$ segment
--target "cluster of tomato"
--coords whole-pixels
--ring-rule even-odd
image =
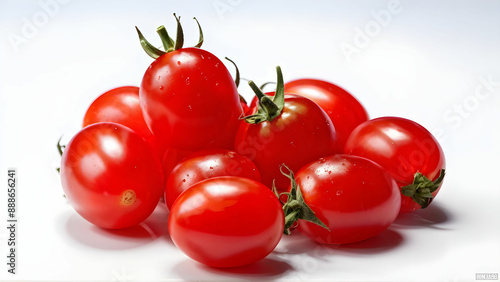
[[[394,221],[400,212],[410,212],[429,205],[439,190],[444,176],[445,161],[442,149],[434,137],[424,128],[413,121],[396,117],[369,118],[363,106],[345,90],[328,82],[310,79],[301,79],[284,83],[281,69],[277,67],[276,91],[266,94],[250,80],[249,84],[257,95],[249,106],[238,94],[239,74],[233,79],[223,63],[214,55],[200,48],[204,39],[200,29],[200,41],[195,47],[183,48],[182,26],[176,16],[178,27],[175,42],[163,26],[157,29],[165,50],[156,49],[138,32],[141,44],[146,53],[155,59],[145,72],[140,87],[120,87],[106,92],[94,101],[85,114],[82,130],[73,137],[64,149],[60,173],[65,194],[74,208],[83,218],[102,228],[126,228],[140,223],[152,213],[163,195],[170,212],[168,224],[170,236],[177,247],[194,260],[215,267],[235,267],[258,261],[273,251],[283,235],[296,229],[317,242],[328,244],[343,244],[365,240],[382,232]]]

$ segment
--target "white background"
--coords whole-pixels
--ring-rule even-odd
[[[2,1],[0,5],[0,110],[1,114],[0,201],[0,280],[191,280],[254,279],[307,280],[474,281],[476,273],[500,273],[500,186],[498,178],[500,167],[500,1],[266,1],[232,0],[200,1]],[[437,134],[446,155],[448,172],[441,192],[429,209],[399,218],[387,231],[368,241],[344,246],[319,246],[299,234],[284,238],[276,250],[264,260],[251,266],[228,270],[211,269],[192,261],[174,247],[166,229],[167,211],[160,207],[143,225],[128,231],[105,231],[92,226],[79,217],[65,201],[56,170],[59,160],[55,145],[61,134],[67,142],[79,129],[84,112],[93,99],[110,88],[125,85],[139,85],[143,73],[152,60],[141,49],[134,28],[136,24],[150,41],[160,45],[155,29],[163,23],[174,34],[175,24],[172,12],[182,16],[187,45],[194,45],[197,40],[197,27],[192,17],[196,16],[204,29],[206,39],[203,48],[222,58],[226,55],[237,62],[243,76],[259,83],[275,80],[275,65],[281,65],[286,80],[314,76],[343,86],[362,102],[372,117],[394,115],[413,119]],[[7,274],[7,247],[6,210],[7,168],[18,168],[18,275]],[[243,84],[239,89],[246,97],[250,97],[249,87]],[[356,52],[349,55],[342,50],[347,46]]]

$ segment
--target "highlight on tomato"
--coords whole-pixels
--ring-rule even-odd
[[[352,243],[368,239],[377,235],[389,227],[399,214],[401,203],[401,197],[397,184],[388,172],[374,162],[361,157],[344,155],[334,155],[311,162],[299,170],[295,176],[291,170],[283,172],[291,181],[290,193],[284,193],[288,196],[285,204],[286,228],[292,226],[294,221],[298,220],[298,230],[314,241],[325,244],[343,244]],[[304,204],[310,208],[297,212]],[[317,220],[308,220],[313,216],[317,216]]]
[[[402,194],[401,213],[408,213],[429,206],[440,190],[445,173],[445,158],[443,150],[436,139],[429,131],[419,124],[410,120],[398,117],[381,117],[366,122],[358,126],[351,134],[346,144],[345,153],[365,157],[377,163],[389,172],[399,185]]]
[[[274,93],[264,94],[251,80],[249,84],[259,99],[259,105],[253,108],[251,115],[244,117],[244,121],[240,125],[236,135],[235,144],[236,152],[246,156],[256,164],[262,176],[262,183],[270,188],[274,182],[279,192],[285,192],[289,184],[288,179],[280,173],[280,164],[285,163],[293,170],[298,170],[304,165],[318,158],[331,155],[337,152],[336,145],[336,136],[335,129],[330,119],[322,109],[314,102],[306,97],[294,94],[285,94],[281,68],[277,66],[277,87]]]
[[[153,211],[158,203],[163,189],[163,173],[160,161],[156,154],[146,141],[138,134],[127,127],[116,123],[103,122],[90,125],[84,128],[74,136],[66,146],[62,156],[60,173],[63,190],[68,200],[77,213],[91,223],[102,228],[113,229],[127,228],[138,224],[145,220]]]
[[[125,126],[133,130],[145,139],[150,144],[152,148],[158,151],[159,158],[163,154],[157,150],[159,150],[155,138],[149,129],[145,122],[139,101],[139,87],[133,86],[122,86],[107,91],[96,98],[91,104],[84,115],[83,122],[83,127],[100,122],[114,122]]]
[[[284,227],[284,214],[278,199],[269,188],[258,182],[250,179],[232,176],[208,178],[195,184],[180,195],[174,203],[170,211],[168,225],[171,238],[175,245],[188,256],[194,260],[209,266],[223,268],[235,267],[251,264],[264,258],[273,251],[281,239]]]
[[[165,184],[165,196],[166,204],[170,210],[174,202],[181,193],[197,182],[210,178],[221,176],[235,176],[247,178],[260,182],[261,179],[260,174],[256,166],[251,160],[244,156],[228,150],[222,149],[207,149],[190,154],[179,163],[172,171]]]
[[[160,143],[164,146],[178,149],[195,151],[210,148],[222,148],[231,149],[241,113],[241,105],[235,83],[229,72],[222,62],[213,54],[200,48],[204,40],[201,28],[198,24],[200,34],[199,41],[195,47],[183,48],[184,39],[179,17],[174,15],[177,22],[177,33],[175,42],[169,35],[164,26],[160,26],[157,30],[163,44],[165,51],[159,50],[147,41],[139,30],[137,30],[142,47],[148,55],[155,59],[145,72],[140,87],[139,96],[141,105],[146,123]]]
[[[338,152],[342,152],[347,139],[354,128],[360,124],[368,120],[368,115],[365,109],[359,101],[351,94],[339,86],[323,80],[315,79],[308,79],[304,78],[287,82],[284,85],[285,92],[297,94],[308,98],[314,101],[324,110],[331,120],[336,131]],[[250,109],[258,104],[258,100],[256,96],[251,102]]]

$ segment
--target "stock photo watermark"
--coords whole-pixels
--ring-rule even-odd
[[[475,280],[498,280],[498,273],[476,273],[475,278]]]
[[[47,26],[51,19],[57,16],[60,11],[62,5],[68,4],[71,0],[40,0],[38,3],[39,9],[30,16],[32,17],[25,17],[21,18],[22,24],[20,28],[17,32],[12,32],[8,33],[8,39],[12,47],[16,53],[19,53],[22,47],[29,43],[29,42],[39,34],[40,30]]]
[[[474,112],[478,110],[481,104],[491,98],[500,88],[500,80],[495,80],[491,74],[486,77],[482,76],[478,77],[478,82],[475,87],[474,92],[464,98],[459,102],[455,102],[448,110],[444,111],[443,116],[444,121],[448,126],[445,128],[450,128],[456,130],[461,127],[465,120],[471,117]],[[444,142],[448,137],[444,128],[436,128],[433,133],[440,142]]]
[[[365,24],[363,28],[358,27],[354,28],[354,35],[351,43],[345,42],[340,43],[340,48],[347,62],[350,63],[354,55],[360,54],[362,50],[370,45],[373,39],[377,37],[382,33],[383,29],[390,25],[394,16],[399,14],[404,10],[399,0],[390,0],[384,9],[377,11],[372,11],[370,12],[372,19]]]
[[[217,0],[213,2],[213,5],[214,9],[218,16],[220,20],[224,20],[225,16],[226,13],[234,11],[236,7],[237,7],[243,3],[243,0]]]

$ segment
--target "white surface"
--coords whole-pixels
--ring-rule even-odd
[[[255,1],[233,0],[198,1],[79,1],[2,1],[0,5],[0,107],[1,115],[0,212],[0,279],[7,280],[209,280],[264,279],[303,280],[474,281],[476,273],[500,273],[500,191],[498,181],[500,149],[500,84],[496,82],[481,100],[474,97],[476,89],[486,91],[481,78],[500,82],[500,1],[402,1],[379,30],[373,29],[370,41],[348,60],[340,48],[346,44],[354,45],[357,29],[374,28],[374,14],[394,4],[390,1]],[[322,78],[343,86],[363,103],[372,117],[395,115],[413,119],[438,134],[446,155],[448,172],[442,190],[434,203],[426,210],[398,219],[390,229],[371,240],[352,245],[328,247],[316,245],[299,234],[284,239],[268,258],[252,266],[230,270],[210,269],[188,259],[170,241],[165,225],[167,212],[160,208],[143,226],[127,231],[109,232],[93,227],[78,216],[65,201],[55,168],[60,160],[54,145],[63,133],[65,142],[78,130],[86,108],[97,95],[111,88],[123,85],[139,85],[142,74],[152,60],[141,50],[133,26],[137,25],[151,42],[160,43],[154,29],[164,23],[170,31],[175,29],[173,12],[181,15],[186,37],[186,45],[194,45],[198,37],[193,15],[198,18],[205,31],[205,48],[221,58],[227,56],[236,61],[244,77],[260,83],[275,80],[275,65],[281,65],[286,80],[302,77]],[[7,253],[6,206],[6,174],[9,167],[17,167],[19,180],[18,197],[18,275],[8,274],[5,262]],[[14,36],[24,37],[23,43],[13,45],[10,40]],[[249,87],[241,84],[240,91],[250,98]],[[28,22],[35,23],[37,30],[28,32]],[[40,3],[52,3],[47,12]],[[457,110],[465,105],[466,111],[460,115]]]

